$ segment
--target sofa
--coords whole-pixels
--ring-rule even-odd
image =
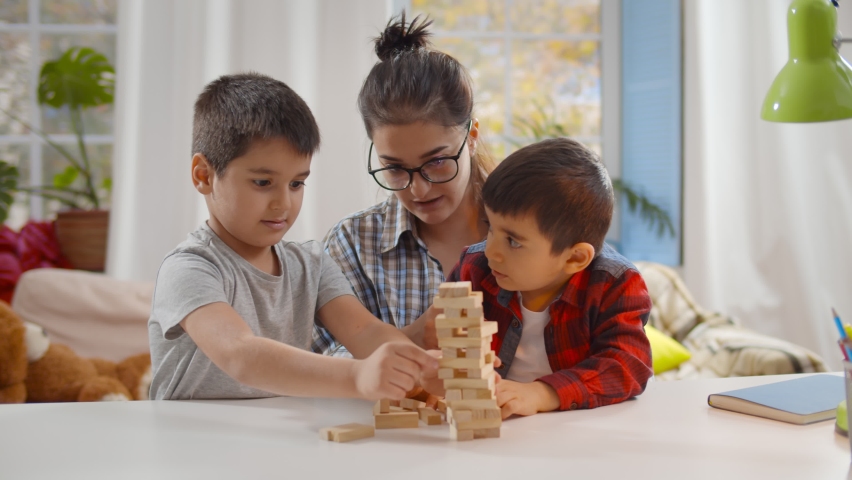
[[[29,270],[21,276],[12,301],[12,307],[21,318],[43,327],[52,341],[68,345],[82,357],[98,357],[116,361],[149,350],[147,325],[154,283],[118,280],[98,273],[53,268]],[[826,367],[817,355],[802,347],[743,328],[734,318],[707,310],[698,305],[674,270],[660,264],[636,262],[648,286],[653,303],[649,324],[683,345],[692,357],[677,368],[656,375],[660,380],[778,374],[825,371]]]
[[[648,324],[680,343],[688,350],[691,357],[676,368],[656,375],[659,380],[767,375],[826,371],[825,363],[820,357],[811,351],[795,344],[743,328],[734,317],[708,310],[698,305],[677,273],[671,267],[649,262],[635,262],[646,282],[653,305]]]

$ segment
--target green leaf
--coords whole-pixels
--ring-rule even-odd
[[[639,192],[629,184],[619,179],[612,180],[613,189],[626,197],[628,204],[628,210],[639,215],[639,217],[653,228],[656,227],[656,232],[658,237],[663,237],[666,233],[671,237],[675,237],[675,229],[668,212],[652,202],[649,198]]]
[[[71,47],[57,60],[45,62],[41,69],[38,88],[38,100],[40,104],[46,104],[55,108],[66,106],[73,108],[85,108],[113,103],[115,86],[115,70],[104,55],[90,48]]]
[[[67,166],[63,172],[54,175],[53,180],[53,185],[58,188],[66,188],[73,184],[77,177],[79,173],[78,169],[72,166]]]
[[[112,186],[112,181],[111,177],[107,177],[102,180],[101,187],[107,191],[107,192],[111,192]]]
[[[14,201],[13,192],[17,189],[17,185],[19,174],[17,167],[4,161],[0,160],[0,223],[5,222],[8,217],[9,210]]]

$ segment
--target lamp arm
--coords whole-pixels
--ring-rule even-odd
[[[833,38],[833,42],[832,42],[835,48],[835,49],[839,50],[841,46],[841,44],[846,43],[852,43],[852,37],[844,38],[839,35],[838,35]]]

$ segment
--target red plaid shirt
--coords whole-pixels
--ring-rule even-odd
[[[652,373],[651,349],[643,327],[647,321],[652,304],[644,281],[635,266],[609,246],[605,246],[602,252],[586,269],[573,275],[562,293],[550,306],[551,319],[546,328],[544,341],[548,359],[553,373],[537,379],[551,386],[559,396],[562,410],[597,407],[621,402],[642,393]],[[503,361],[498,371],[504,378],[512,363],[521,336],[523,320],[517,293],[500,289],[487,263],[482,242],[466,249],[447,281],[471,281],[473,289],[483,291],[484,317],[498,323],[498,331],[492,341],[492,348]]]

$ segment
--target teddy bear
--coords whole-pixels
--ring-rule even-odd
[[[150,380],[150,358],[147,353],[130,357],[117,364],[103,359],[86,359],[77,355],[68,346],[50,342],[42,328],[28,322],[23,322],[5,302],[0,301],[0,403],[93,401],[146,399]]]

